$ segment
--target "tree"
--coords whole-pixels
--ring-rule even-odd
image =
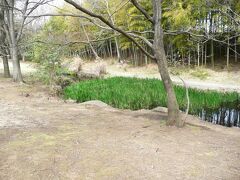
[[[10,73],[8,61],[7,54],[7,46],[5,42],[6,42],[6,35],[4,29],[3,30],[4,24],[4,14],[3,1],[0,1],[0,43],[1,41],[0,48],[0,56],[2,56],[3,61],[4,73],[4,77],[8,78],[10,77]]]
[[[16,38],[15,29],[16,29],[15,26],[14,14],[15,0],[5,0],[5,6],[8,8],[5,8],[6,18],[5,32],[6,32],[8,39],[8,43],[10,48],[10,52],[12,60],[13,66],[13,80],[15,81],[22,82],[23,80],[21,71],[20,64],[18,56],[18,48],[17,43],[20,37],[21,32],[19,32],[19,34]],[[25,10],[27,8],[26,6]]]
[[[27,19],[29,15],[30,15],[40,6],[50,2],[52,0],[40,0],[36,2],[35,1],[27,0],[22,1],[14,0],[2,0],[2,6],[4,9],[4,21],[5,19],[4,26],[4,30],[6,34],[8,45],[9,47],[13,65],[13,80],[16,82],[23,82],[23,79],[21,71],[19,56],[19,43],[21,39],[23,33],[24,27],[28,24]]]
[[[127,38],[131,41],[144,53],[149,57],[153,59],[157,62],[160,74],[163,81],[164,86],[167,93],[168,105],[168,118],[167,125],[174,126],[182,127],[184,124],[184,120],[180,117],[180,113],[178,104],[171,79],[168,70],[166,56],[164,48],[163,40],[164,34],[163,36],[162,21],[161,23],[162,17],[162,0],[152,0],[152,7],[153,15],[150,15],[144,8],[144,7],[135,0],[129,0],[142,14],[152,25],[153,32],[154,36],[153,43],[151,42],[143,36],[132,32],[128,32],[118,27],[108,20],[101,15],[92,12],[88,10],[81,5],[78,4],[71,0],[64,0],[73,6],[80,11],[90,16],[98,19],[106,25],[117,32],[121,34]],[[144,48],[143,43],[147,45],[150,50],[149,51]]]

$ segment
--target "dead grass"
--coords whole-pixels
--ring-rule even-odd
[[[210,76],[207,70],[198,68],[196,69],[192,72],[189,74],[192,75],[194,77],[199,78],[201,80],[205,80],[209,78]]]

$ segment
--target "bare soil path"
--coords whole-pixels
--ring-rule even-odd
[[[185,72],[181,72],[181,74],[177,75],[178,76],[171,74],[171,77],[174,83],[178,85],[183,85],[183,84],[182,80],[178,77],[181,77],[186,83],[189,87],[194,88],[206,90],[231,91],[235,91],[240,92],[240,73],[239,69],[230,71],[224,70],[219,71],[215,71],[208,69],[204,68],[200,69],[193,69],[187,70],[189,69],[185,68]],[[149,64],[151,65],[140,67],[133,67],[125,65],[121,66],[117,66],[113,64],[114,65],[109,65],[106,67],[110,77],[111,76],[135,77],[140,78],[152,78],[161,79],[158,70],[157,65]],[[203,71],[209,75],[206,79],[200,79],[190,74],[194,72],[196,72],[195,73],[199,71]],[[170,70],[171,72],[171,67]],[[182,70],[177,70],[180,71]]]
[[[223,127],[197,121],[194,117],[189,116],[187,126],[181,129],[166,127],[164,120],[167,114],[144,110],[139,111],[117,110],[98,102],[81,104],[70,103],[50,96],[42,86],[35,86],[17,85],[8,80],[0,79],[0,179],[6,180],[65,179],[149,179],[157,180],[161,179],[168,180],[183,179],[240,180],[240,129]]]
[[[202,80],[198,78],[192,76],[190,73],[198,70],[191,70],[188,72],[184,72],[179,76],[184,79],[184,80],[189,87],[206,90],[206,89],[222,91],[235,91],[240,92],[240,71],[237,65],[232,71],[222,70],[218,71],[214,71],[209,69],[203,69],[203,71],[206,71],[209,75],[207,79]],[[126,65],[121,66],[121,65],[112,64],[107,61],[107,72],[109,77],[118,76],[128,77],[149,78],[155,78],[160,79],[160,77],[157,66],[152,64],[142,67],[133,67]],[[36,67],[32,64],[27,62],[21,62],[21,68],[23,74],[27,75],[36,71]],[[182,80],[178,76],[170,75],[174,83],[179,85],[183,85]],[[84,67],[91,68],[95,63],[85,63]],[[3,73],[3,67],[1,57],[0,60],[0,74]],[[12,68],[12,64],[10,61],[10,71]]]

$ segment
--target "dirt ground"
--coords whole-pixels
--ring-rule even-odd
[[[208,68],[189,68],[191,69],[180,67],[171,67],[170,70],[172,72],[171,77],[174,83],[179,85],[183,85],[182,80],[178,77],[181,77],[189,87],[201,89],[206,89],[222,91],[236,91],[240,92],[240,63],[232,65],[229,70],[221,68],[217,66],[215,70],[212,70]],[[120,76],[127,77],[150,78],[156,78],[160,79],[160,75],[156,64],[150,64],[146,66],[139,67],[135,67],[130,65],[124,64],[120,64],[116,63],[116,60],[112,59],[108,59],[104,62],[106,62],[107,77]],[[26,75],[35,72],[37,68],[36,64],[27,62],[21,62],[22,73]],[[92,62],[87,62],[85,61],[83,65],[83,69],[92,69],[97,64]],[[196,73],[200,71],[207,74],[207,77],[203,79],[193,76],[192,73]],[[1,57],[0,60],[0,74],[3,73],[3,67]],[[10,71],[12,68],[12,64],[10,61]],[[176,74],[177,72],[177,76],[172,74]]]
[[[201,67],[197,68],[177,67],[171,67],[169,68],[171,75],[171,77],[174,83],[179,85],[183,85],[182,80],[178,77],[181,77],[189,87],[200,89],[206,89],[222,91],[236,91],[240,92],[240,63],[227,70],[217,66],[215,70]],[[155,78],[160,79],[160,75],[158,71],[158,68],[156,64],[150,64],[146,66],[137,67],[125,64],[118,64],[112,59],[106,61],[107,72],[109,77],[116,76],[130,77],[147,78]],[[83,67],[89,68],[94,66],[94,63],[85,63]],[[192,75],[200,72],[200,77]],[[202,73],[206,73],[206,77],[202,78]]]
[[[240,180],[240,131],[236,128],[228,128],[201,122],[196,118],[189,116],[185,127],[181,129],[165,126],[166,113],[144,110],[138,111],[118,110],[110,107],[100,102],[90,102],[83,104],[76,104],[72,102],[66,102],[55,97],[50,96],[43,86],[19,85],[0,78],[0,179],[6,180],[51,179],[128,179],[135,180],[146,179],[181,180],[185,179],[228,180]]]

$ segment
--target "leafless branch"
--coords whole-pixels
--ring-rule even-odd
[[[153,24],[154,23],[153,19],[143,7],[135,0],[130,0],[133,5],[145,16],[147,20],[151,22]]]
[[[29,18],[33,18],[37,19],[35,18],[48,17],[68,17],[81,18],[85,19],[92,23],[98,27],[102,29],[109,30],[113,31],[112,30],[112,29],[106,26],[103,26],[101,25],[91,18],[86,16],[74,14],[40,14],[42,15],[28,16]]]

